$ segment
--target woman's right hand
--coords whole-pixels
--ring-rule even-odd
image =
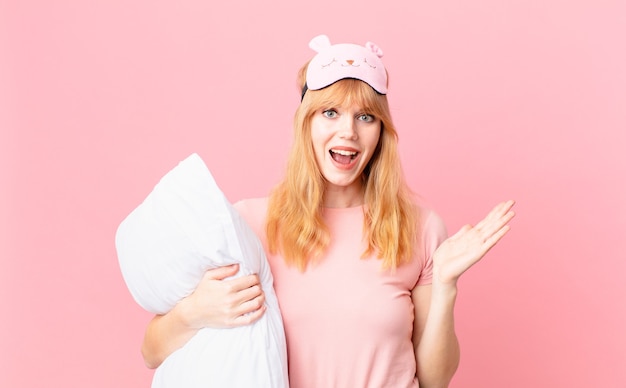
[[[265,310],[265,297],[257,274],[232,279],[224,280],[225,278],[235,275],[239,269],[239,265],[235,264],[229,266],[208,270],[194,292],[179,302],[179,308],[185,323],[192,329],[200,329],[205,327],[218,328],[228,328],[251,324],[260,318]]]
[[[258,275],[248,275],[232,279],[225,278],[235,275],[240,267],[236,264],[209,270],[205,273],[198,286],[194,292],[179,302],[172,310],[165,314],[155,316],[149,323],[146,330],[142,347],[142,354],[146,365],[150,368],[156,368],[172,353],[184,345],[201,329],[206,327],[217,328],[229,328],[241,326],[253,323],[261,318],[266,309],[264,304],[265,298]]]

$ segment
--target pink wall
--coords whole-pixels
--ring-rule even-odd
[[[615,0],[561,1],[555,0],[392,2],[357,1],[275,2],[248,2],[114,0],[94,2],[74,0],[0,2],[0,133],[0,387],[147,387],[152,377],[138,354],[144,327],[150,317],[130,297],[119,272],[113,241],[116,225],[144,198],[160,176],[193,151],[204,157],[229,199],[265,195],[280,176],[290,139],[292,114],[299,101],[294,79],[297,68],[311,55],[307,40],[321,32],[329,35],[332,41],[375,42],[383,48],[391,77],[390,99],[400,132],[404,164],[411,184],[442,214],[451,231],[480,218],[496,201],[513,197],[519,202],[512,233],[463,279],[456,313],[463,357],[452,387],[626,387],[626,281],[626,238],[626,48],[626,2]]]

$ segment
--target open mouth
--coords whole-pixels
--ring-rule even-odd
[[[357,156],[359,152],[353,151],[341,150],[337,150],[331,149],[329,152],[332,159],[336,162],[342,164],[348,164],[352,162]]]

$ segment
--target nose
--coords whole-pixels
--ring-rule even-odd
[[[354,62],[354,60],[349,59],[345,61],[350,65],[352,65]]]
[[[354,118],[347,115],[342,117],[341,126],[340,125],[339,136],[340,138],[350,140],[358,140],[358,135],[356,129],[356,124]]]

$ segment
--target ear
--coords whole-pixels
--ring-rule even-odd
[[[380,58],[384,57],[383,56],[383,51],[375,44],[371,42],[367,42],[364,46],[375,54]]]
[[[325,35],[321,35],[314,37],[309,43],[309,47],[314,50],[314,51],[319,52],[324,49],[330,47],[331,45],[329,38]]]

